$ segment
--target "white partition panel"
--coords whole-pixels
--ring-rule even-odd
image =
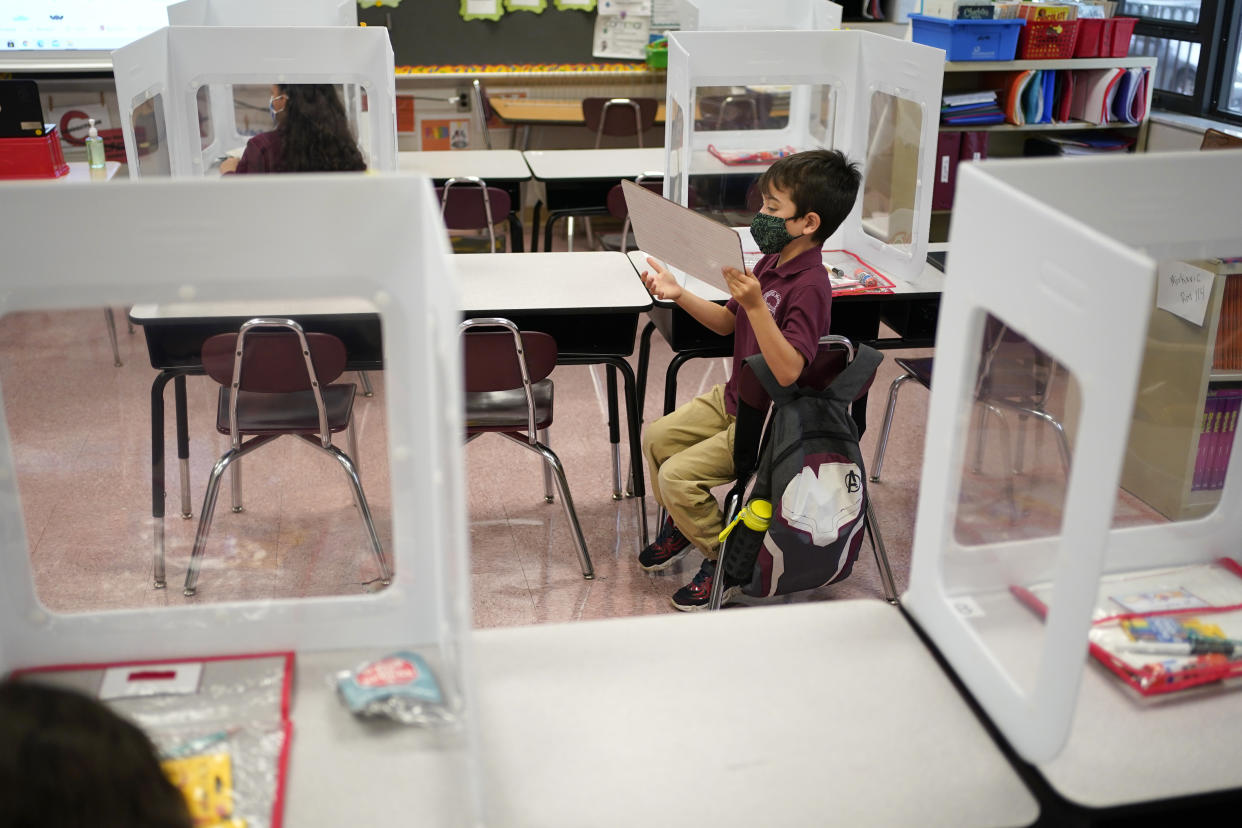
[[[884,272],[910,279],[922,270],[930,218],[930,194],[943,66],[942,51],[861,31],[707,31],[670,34],[667,92],[665,196],[682,203],[712,210],[716,198],[724,205],[737,204],[766,164],[725,165],[713,152],[839,149],[863,168],[864,187],[854,211],[825,247],[850,250]]]
[[[243,27],[167,27],[112,53],[122,125],[131,175],[138,178],[148,174],[201,175],[212,173],[220,156],[243,145],[248,137],[239,134],[233,121],[232,84],[329,83],[363,90],[368,102],[365,114],[347,93],[346,110],[355,116],[360,148],[371,170],[396,170],[395,81],[393,55],[386,28],[311,26],[297,28],[251,26]],[[153,136],[162,139],[157,150],[150,147]],[[152,163],[152,153],[167,163]],[[205,136],[204,121],[212,125]]]
[[[838,29],[841,25],[843,8],[830,0],[768,0],[758,3],[748,0],[679,0],[680,27],[682,31],[796,29]]]
[[[941,306],[910,587],[904,603],[1018,752],[1034,763],[1055,757],[1070,733],[1102,576],[1235,556],[1242,531],[1241,488],[1235,475],[1227,476],[1219,507],[1202,519],[1171,523],[1157,516],[1119,526],[1123,511],[1150,512],[1119,486],[1131,423],[1139,417],[1167,417],[1169,412],[1142,412],[1135,407],[1150,318],[1169,311],[1154,308],[1158,268],[1164,261],[1240,255],[1242,239],[1234,207],[1242,180],[1242,164],[1230,153],[1167,154],[1109,158],[994,161],[965,167],[959,180],[950,243],[949,273]],[[978,403],[1004,347],[1027,343],[1042,355],[1046,375],[1063,377],[1067,462],[1052,462],[1050,498],[1027,483],[1034,460],[1017,476],[1006,467],[984,488],[979,481],[1013,443],[1012,428],[995,441],[978,426],[1001,418]],[[1017,600],[1018,593],[1038,587],[1049,611],[1042,621]],[[1115,703],[1129,710],[1134,702],[1118,692]],[[1016,335],[1006,341],[993,336],[998,329]],[[1184,370],[1200,371],[1190,353]],[[1046,437],[1055,457],[1056,435]]]
[[[357,26],[357,5],[356,0],[183,0],[167,6],[168,25],[181,26]]]

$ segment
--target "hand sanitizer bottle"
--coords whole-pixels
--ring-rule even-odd
[[[85,143],[88,165],[92,172],[106,169],[105,153],[103,139],[99,136],[95,119],[89,119],[89,129]]]

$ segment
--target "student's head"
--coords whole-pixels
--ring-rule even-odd
[[[116,828],[139,826],[146,828],[190,828],[192,821],[184,796],[162,773],[154,747],[142,731],[97,700],[74,692],[33,682],[8,680],[0,683],[0,826],[26,826]]]
[[[277,117],[277,130],[280,134],[285,171],[295,172],[365,170],[365,163],[350,129],[348,120],[335,86],[330,84],[272,84],[272,105]]]
[[[861,178],[857,164],[850,162],[840,151],[819,149],[801,152],[779,159],[761,175],[757,185],[764,200],[761,212],[786,219],[786,231],[796,237],[805,234],[821,244],[834,233],[853,208]]]

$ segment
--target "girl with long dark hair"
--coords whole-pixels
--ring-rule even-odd
[[[367,168],[350,130],[348,121],[335,87],[329,84],[273,84],[269,107],[277,125],[275,130],[255,136],[248,142],[241,158],[224,160],[220,168],[223,173],[355,171]]]

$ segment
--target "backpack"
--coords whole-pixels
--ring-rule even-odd
[[[850,574],[862,543],[866,511],[866,476],[855,423],[849,412],[850,403],[867,387],[883,357],[876,349],[861,344],[853,361],[824,389],[779,385],[759,353],[745,360],[771,398],[774,408],[764,436],[751,499],[762,498],[771,501],[773,514],[761,546],[748,562],[740,555],[726,556],[725,569],[728,576],[743,582],[742,592],[753,597],[767,597],[815,588],[843,580]]]

